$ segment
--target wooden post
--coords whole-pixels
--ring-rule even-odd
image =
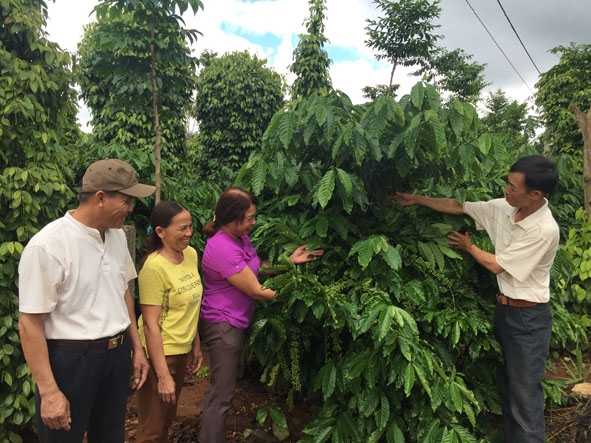
[[[575,104],[572,108],[581,131],[582,132],[584,145],[583,146],[584,156],[583,173],[584,195],[584,200],[585,210],[587,215],[591,215],[591,110],[584,112],[577,106]]]
[[[126,236],[128,249],[131,255],[134,264],[136,264],[136,245],[135,247],[136,239],[136,230],[135,226],[131,225],[124,225],[123,230]],[[135,278],[129,282],[129,289],[131,294],[134,299],[135,297]]]

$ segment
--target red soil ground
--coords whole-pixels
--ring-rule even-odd
[[[259,409],[271,404],[279,406],[286,414],[289,431],[289,437],[281,441],[285,443],[297,442],[302,436],[302,432],[313,416],[312,411],[304,405],[296,405],[290,412],[284,401],[275,397],[262,383],[251,379],[241,379],[238,384],[231,408],[227,418],[227,443],[270,443],[279,441],[273,434],[269,418],[262,428],[257,424],[256,415]],[[573,396],[569,405],[546,410],[546,436],[550,443],[591,443],[591,400]],[[205,395],[210,386],[208,377],[187,376],[179,401],[177,417],[169,433],[169,443],[190,443],[197,442],[198,433]],[[571,389],[574,384],[574,363],[559,358],[553,360],[556,371],[547,373],[545,377],[566,382]],[[129,400],[126,443],[136,443],[135,436],[137,417],[134,394]],[[591,362],[585,361],[586,374],[583,373],[585,380],[576,380],[591,382]],[[209,365],[206,349],[204,347],[204,367]]]
[[[256,414],[260,409],[273,404],[282,408],[286,416],[290,436],[282,441],[286,443],[295,442],[299,440],[302,431],[312,418],[311,412],[304,405],[295,405],[290,412],[284,402],[278,399],[260,382],[250,379],[242,379],[238,383],[233,400],[232,406],[228,414],[226,423],[227,437],[227,442],[255,443],[264,442],[278,442],[277,438],[273,435],[270,417],[261,428],[256,420]],[[187,375],[179,400],[177,415],[169,434],[169,443],[182,443],[197,442],[198,433],[205,395],[209,388],[209,378]],[[126,443],[136,443],[135,435],[137,424],[137,413],[135,395],[132,394],[128,402],[127,429]],[[203,347],[204,361],[203,366],[209,366],[207,350]]]

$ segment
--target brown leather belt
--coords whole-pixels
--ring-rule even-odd
[[[47,342],[48,347],[76,350],[84,350],[88,349],[95,350],[109,350],[114,349],[123,344],[126,336],[126,331],[112,337],[94,340],[72,340],[52,339],[48,339]]]
[[[496,295],[496,299],[498,304],[507,306],[516,307],[531,307],[537,305],[538,303],[525,300],[517,299],[510,298],[503,294],[500,293]]]

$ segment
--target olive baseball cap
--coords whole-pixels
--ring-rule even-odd
[[[150,185],[140,184],[136,178],[136,173],[133,167],[126,162],[116,159],[104,159],[91,164],[87,169],[83,177],[80,189],[81,193],[94,193],[98,191],[117,191],[133,197],[147,197],[155,191],[155,187]]]

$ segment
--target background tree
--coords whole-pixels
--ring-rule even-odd
[[[441,11],[438,0],[431,1],[427,0],[374,0],[374,2],[384,15],[375,20],[368,19],[366,28],[368,35],[366,42],[368,47],[377,51],[376,56],[377,60],[385,60],[392,64],[389,87],[393,87],[393,79],[395,71],[398,65],[407,66],[417,65],[429,59],[436,48],[436,44],[440,36],[432,33],[439,25],[433,25],[433,20],[439,17]]]
[[[92,113],[93,132],[97,143],[120,145],[131,151],[155,154],[156,202],[160,197],[160,159],[162,154],[173,168],[183,158],[186,136],[186,116],[192,102],[192,95],[196,78],[195,74],[197,59],[191,56],[189,44],[196,40],[198,31],[183,29],[181,15],[190,7],[195,14],[203,6],[201,0],[149,0],[140,2],[132,0],[103,0],[95,9],[97,21],[86,28],[83,40],[79,46],[80,63],[78,71],[82,97]]]
[[[376,99],[382,95],[389,94],[396,98],[396,92],[399,88],[401,84],[392,84],[391,86],[380,84],[382,85],[370,86],[366,86],[362,88],[363,97],[371,101]]]
[[[572,106],[576,105],[584,111],[591,109],[591,86],[587,80],[588,76],[591,75],[591,45],[587,44],[577,45],[571,44],[571,46],[559,46],[549,51],[559,56],[559,61],[547,71],[541,75],[536,85],[535,103],[538,107],[539,114],[545,129],[543,138],[553,152],[580,155],[580,149],[582,145],[582,135],[572,111]]]
[[[535,143],[536,131],[540,126],[539,119],[529,113],[528,104],[525,102],[520,104],[515,100],[510,101],[503,90],[498,89],[489,93],[488,97],[484,100],[485,115],[480,119],[484,127],[489,133],[499,136],[509,151],[514,151],[520,148],[524,145],[529,144],[533,145]]]
[[[239,170],[253,151],[260,149],[264,132],[272,116],[283,106],[285,87],[281,76],[266,65],[267,61],[245,51],[229,53],[219,56],[215,53],[205,52],[201,57],[201,69],[196,84],[196,100],[193,114],[198,123],[198,131],[195,141],[196,145],[195,172],[200,179],[227,185],[231,183]]]
[[[483,74],[486,64],[480,64],[476,62],[470,62],[472,55],[468,54],[462,49],[457,49],[450,51],[440,47],[436,52],[427,59],[419,61],[423,66],[413,74],[416,75],[423,75],[425,81],[433,84],[442,95],[447,95],[446,101],[452,101],[456,99],[476,104],[479,99],[483,89],[490,84],[485,81]]]
[[[539,108],[541,119],[546,129],[543,135],[543,140],[550,146],[550,150],[556,155],[563,154],[570,154],[580,158],[583,152],[583,161],[578,164],[583,173],[585,210],[587,214],[591,214],[591,126],[591,85],[588,80],[591,73],[591,45],[587,44],[577,45],[571,44],[571,47],[559,46],[549,52],[560,55],[560,61],[546,72],[542,74],[536,85],[537,90],[535,102]]]
[[[18,264],[24,245],[39,228],[62,214],[73,194],[70,189],[74,180],[70,165],[78,153],[65,147],[76,142],[79,132],[75,122],[76,113],[75,92],[71,85],[72,78],[69,55],[61,50],[55,43],[48,41],[46,32],[47,6],[43,0],[5,0],[0,3],[0,150],[0,397],[0,442],[20,442],[29,435],[34,427],[34,383],[21,351],[17,325],[18,318],[17,275]]]
[[[310,14],[304,24],[308,33],[299,35],[299,41],[294,51],[294,61],[289,70],[296,75],[294,82],[291,87],[291,96],[292,100],[307,97],[314,93],[326,95],[332,88],[332,84],[329,73],[330,60],[327,53],[324,49],[327,40],[324,34],[324,21],[325,17],[324,12],[326,9],[325,0],[309,0],[309,8]]]

